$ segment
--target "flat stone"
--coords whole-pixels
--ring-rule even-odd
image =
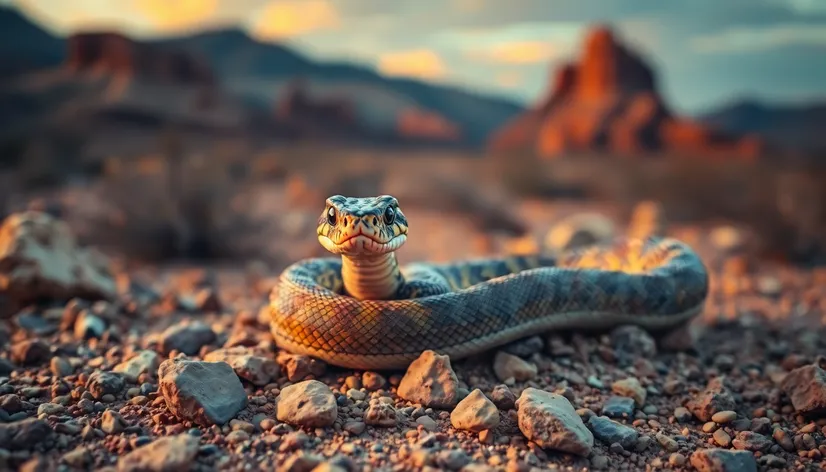
[[[621,396],[611,396],[606,401],[602,409],[602,413],[606,416],[614,418],[632,417],[635,410],[635,399]]]
[[[117,472],[169,472],[190,470],[199,450],[199,438],[188,434],[181,434],[174,436],[162,437],[146,445],[140,447],[120,457],[117,464]]]
[[[696,451],[691,455],[690,462],[693,467],[699,472],[757,472],[757,464],[752,452],[746,451],[735,451],[717,448],[710,449],[701,449]]]
[[[612,420],[604,416],[593,416],[588,420],[588,425],[596,438],[609,445],[613,443],[619,443],[624,449],[629,450],[636,445],[639,434],[635,429]]]
[[[541,447],[582,456],[588,456],[594,448],[594,436],[581,419],[568,399],[560,395],[530,387],[527,387],[522,393],[516,403],[519,428],[526,437]]]
[[[233,369],[239,377],[248,381],[257,386],[263,386],[268,384],[274,378],[278,376],[280,368],[274,359],[265,356],[257,350],[242,346],[235,346],[235,347],[219,349],[210,352],[204,356],[204,360],[208,362],[217,362],[222,361],[228,363]]]
[[[202,426],[209,426],[213,424],[224,425],[249,403],[247,395],[239,379],[229,364],[222,362],[209,362],[175,359],[168,359],[161,363],[159,370],[159,389],[170,411],[179,418],[190,420]]]
[[[169,327],[160,335],[160,345],[163,352],[168,353],[174,350],[178,351],[190,356],[197,354],[203,346],[213,343],[216,339],[216,335],[211,327],[200,321],[192,321],[183,323]]]
[[[278,420],[295,425],[309,427],[328,427],[334,423],[338,414],[338,409],[335,397],[327,385],[317,380],[306,380],[283,388],[276,400],[276,415]]]

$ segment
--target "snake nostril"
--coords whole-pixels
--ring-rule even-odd
[[[377,218],[374,216],[372,220],[372,224],[375,226],[377,226],[378,222]]]

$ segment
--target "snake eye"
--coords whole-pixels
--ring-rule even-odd
[[[383,216],[385,224],[390,225],[394,223],[396,217],[396,213],[392,207],[387,207],[385,211]]]
[[[336,210],[332,207],[330,207],[327,212],[327,220],[328,224],[333,225],[335,225],[337,220]]]

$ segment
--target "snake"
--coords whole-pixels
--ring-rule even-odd
[[[400,266],[396,253],[407,241],[409,223],[397,199],[391,195],[356,197],[329,196],[317,223],[317,240],[332,256],[305,258],[292,263],[279,274],[269,294],[270,331],[278,348],[344,368],[370,370],[404,370],[427,350],[458,360],[484,353],[534,335],[575,330],[604,330],[630,324],[652,332],[682,329],[703,310],[709,285],[707,269],[697,252],[683,241],[662,235],[642,237],[614,236],[608,241],[560,252],[476,257],[450,262],[413,261]],[[457,228],[455,238],[461,241],[469,237]],[[421,237],[428,238],[424,227]]]

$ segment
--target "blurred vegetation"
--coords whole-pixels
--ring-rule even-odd
[[[265,211],[264,221],[253,218],[254,189],[282,187],[280,211],[315,213],[326,196],[335,193],[354,195],[395,194],[411,205],[417,205],[455,215],[463,212],[482,231],[503,231],[518,234],[524,229],[508,203],[523,198],[555,201],[574,200],[605,202],[625,209],[627,217],[636,203],[647,200],[660,202],[670,222],[703,225],[730,223],[749,228],[756,234],[760,253],[800,262],[826,261],[826,163],[759,163],[731,160],[664,156],[633,159],[622,156],[579,154],[546,161],[530,155],[487,155],[455,152],[387,151],[299,145],[261,149],[240,140],[213,143],[195,148],[181,133],[171,128],[157,138],[156,153],[137,156],[114,156],[98,162],[91,160],[72,170],[88,176],[107,208],[83,235],[84,240],[138,258],[157,260],[181,258],[198,259],[257,258],[262,244],[283,236],[270,226],[298,219]],[[26,159],[0,170],[0,203],[7,212],[12,197],[26,190],[65,183],[68,173],[52,151],[29,146]],[[287,231],[293,238],[307,239],[304,225]]]

